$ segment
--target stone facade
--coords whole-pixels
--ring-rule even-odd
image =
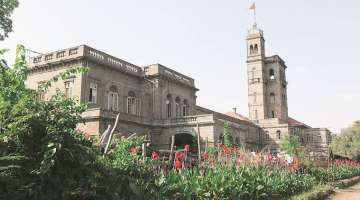
[[[263,32],[255,26],[249,31],[247,39],[249,100],[249,119],[234,111],[223,114],[196,105],[196,89],[194,79],[160,64],[156,64],[140,67],[85,45],[48,53],[31,58],[28,67],[29,74],[26,84],[28,88],[36,89],[40,83],[72,67],[84,66],[90,70],[86,73],[74,75],[58,82],[40,97],[44,100],[48,100],[59,90],[83,103],[88,103],[88,109],[83,115],[86,120],[86,124],[79,124],[77,128],[88,134],[97,137],[105,130],[108,125],[114,123],[116,115],[120,112],[120,118],[116,133],[126,136],[135,133],[139,135],[146,135],[157,149],[168,149],[170,145],[170,138],[175,135],[176,145],[182,145],[190,141],[183,138],[200,135],[202,145],[212,145],[221,141],[224,123],[229,123],[234,143],[254,151],[266,148],[270,151],[279,152],[279,141],[287,135],[298,134],[303,142],[312,151],[326,155],[330,138],[328,129],[314,129],[289,117],[287,111],[287,85],[285,73],[286,67],[283,60],[278,56],[266,57]]]
[[[265,41],[263,31],[254,24],[252,28],[248,31],[247,42],[248,87],[249,111],[250,120],[254,122],[264,130],[265,134],[265,138],[262,144],[272,152],[279,152],[279,145],[282,138],[286,136],[298,135],[303,145],[311,152],[319,156],[327,157],[329,150],[329,144],[331,140],[331,136],[329,130],[322,128],[312,128],[307,125],[297,121],[288,116],[287,87],[286,75],[285,71],[287,67],[282,59],[277,55],[266,57],[265,52]]]

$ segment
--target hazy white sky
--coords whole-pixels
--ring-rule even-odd
[[[248,9],[253,1],[247,0],[113,0],[20,0],[20,6],[13,15],[14,31],[5,42],[0,42],[0,47],[12,49],[8,57],[12,59],[16,43],[22,43],[27,47],[40,52],[46,52],[82,44],[86,44],[133,63],[141,66],[153,63],[160,63],[194,78],[196,85],[201,90],[197,93],[199,105],[221,112],[229,111],[236,106],[239,112],[248,115],[247,99],[246,54],[245,40],[247,29],[251,26],[252,20],[251,13]],[[289,115],[314,127],[326,127],[333,131],[337,131],[349,125],[355,120],[360,120],[360,66],[359,62],[360,44],[360,0],[320,0],[316,1],[304,0],[256,0],[258,26],[264,30],[267,56],[278,54],[284,59],[287,65]]]

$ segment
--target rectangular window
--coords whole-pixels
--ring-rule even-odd
[[[65,57],[65,51],[61,51],[60,53],[59,51],[56,55],[56,58],[60,58]]]
[[[40,55],[39,57],[35,57],[33,60],[33,63],[36,63],[41,62],[42,57]]]
[[[47,61],[51,60],[53,55],[51,54],[45,56],[45,61]]]
[[[73,55],[77,54],[78,49],[76,48],[72,49],[69,50],[69,55]]]
[[[141,100],[140,99],[136,99],[135,103],[136,105],[136,115],[140,116],[141,114]]]
[[[93,104],[96,104],[97,102],[97,84],[95,83],[90,83],[89,98],[89,102]]]
[[[169,119],[172,115],[172,106],[170,102],[168,102],[167,105],[167,116]]]
[[[72,97],[73,82],[74,81],[66,81],[65,84],[65,93],[66,97]]]
[[[183,104],[182,111],[183,116],[187,116],[188,114],[187,107],[188,106],[184,105]]]
[[[118,93],[112,92],[110,92],[108,98],[108,108],[109,110],[118,111]]]
[[[127,113],[129,114],[136,115],[140,116],[141,114],[141,100],[138,98],[132,97],[128,97],[127,100]]]

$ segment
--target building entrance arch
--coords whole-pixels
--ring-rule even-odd
[[[186,144],[190,145],[190,151],[193,151],[197,149],[196,138],[192,135],[188,133],[180,133],[175,135],[175,139],[174,146],[176,146],[178,150],[179,149],[183,149]]]

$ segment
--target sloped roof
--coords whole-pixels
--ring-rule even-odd
[[[228,112],[224,113],[225,115],[235,118],[242,120],[249,121],[249,118],[236,112],[235,112],[231,111],[233,112]]]
[[[289,117],[288,116],[288,121],[289,125],[298,126],[304,126],[311,127],[309,126],[308,125],[297,120],[293,118]]]

